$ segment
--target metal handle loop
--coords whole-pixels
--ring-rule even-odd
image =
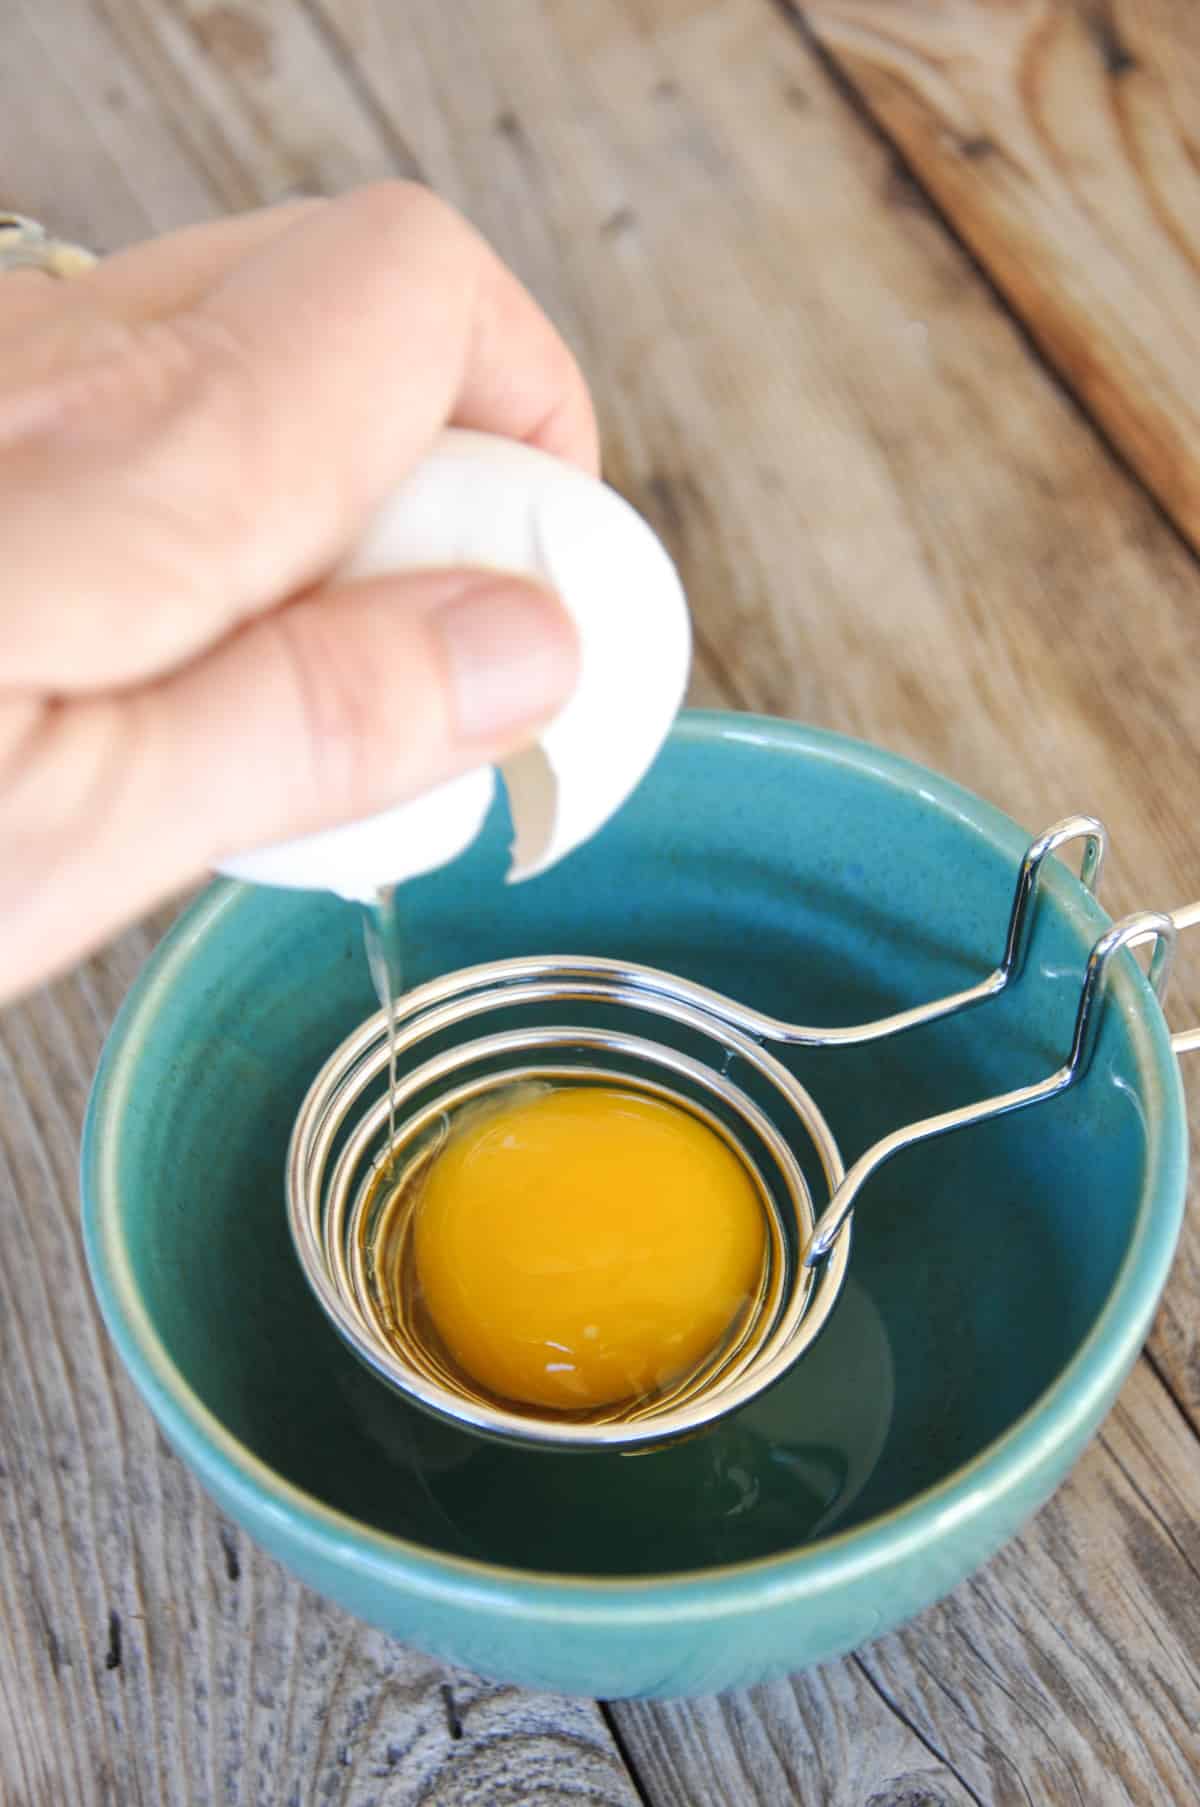
[[[855,1045],[879,1039],[959,1013],[1000,994],[1010,982],[1020,976],[1028,950],[1035,905],[1046,859],[1074,841],[1084,840],[1079,882],[1094,895],[1102,874],[1108,839],[1101,821],[1089,816],[1073,815],[1050,827],[1029,846],[1022,860],[1014,891],[1001,961],[991,974],[970,988],[868,1023],[840,1029],[815,1029],[777,1023],[768,1031],[773,1039],[804,1045]]]
[[[815,1027],[791,1023],[737,1004],[712,992],[708,994],[714,1015],[757,1038],[793,1046],[820,1047],[860,1045],[882,1039],[945,1018],[974,1007],[1000,994],[1021,973],[1028,949],[1035,904],[1047,858],[1075,840],[1084,840],[1079,882],[1093,895],[1101,877],[1107,845],[1106,830],[1096,818],[1077,814],[1055,824],[1030,844],[1023,858],[1015,886],[1000,964],[986,977],[964,990],[868,1022],[842,1027]]]
[[[815,1267],[829,1252],[853,1210],[858,1195],[866,1181],[895,1154],[918,1143],[1040,1103],[1070,1088],[1087,1070],[1095,1048],[1109,968],[1116,953],[1154,940],[1148,979],[1160,999],[1169,977],[1178,926],[1172,915],[1140,912],[1115,924],[1098,939],[1089,956],[1079,1000],[1070,1052],[1064,1065],[1042,1081],[903,1126],[877,1142],[852,1164],[816,1225],[801,1258],[803,1267]],[[1180,1044],[1200,1046],[1199,1030],[1171,1039],[1177,1052]],[[1188,920],[1200,921],[1200,905]]]
[[[1031,844],[1022,861],[1013,901],[1005,950],[1000,971],[1019,977],[1028,948],[1032,912],[1042,868],[1047,857],[1078,838],[1085,842],[1079,877],[1083,887],[1093,895],[1097,895],[1107,850],[1107,835],[1102,822],[1092,817],[1074,814],[1048,829]]]
[[[1176,1055],[1200,1051],[1200,1025],[1191,1029],[1175,1032],[1171,1037],[1171,1046]],[[1182,906],[1171,913],[1171,919],[1177,934],[1194,926],[1200,925],[1200,901],[1190,905]]]

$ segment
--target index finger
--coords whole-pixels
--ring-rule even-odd
[[[167,320],[104,323],[96,345],[62,371],[0,401],[0,518],[3,522],[5,582],[0,610],[0,686],[74,692],[136,682],[180,664],[243,621],[316,581],[345,555],[372,510],[448,421],[528,441],[594,470],[598,462],[596,428],[587,389],[571,354],[537,305],[479,236],[425,189],[392,183],[359,192],[309,214],[237,264],[196,302]]]

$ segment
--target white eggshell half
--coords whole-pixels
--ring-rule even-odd
[[[490,766],[474,770],[389,810],[361,820],[224,861],[220,868],[224,874],[250,882],[288,888],[332,891],[348,899],[366,902],[375,898],[383,887],[430,872],[458,857],[480,832],[494,796],[494,775]]]
[[[543,871],[591,837],[621,805],[652,763],[682,702],[691,657],[687,606],[674,564],[646,522],[609,487],[543,452],[489,435],[450,429],[385,503],[338,576],[350,578],[412,569],[463,566],[501,570],[541,579],[557,591],[575,621],[581,645],[580,679],[573,697],[532,746],[502,765],[515,832],[511,878],[522,879]],[[222,870],[255,882],[327,890],[365,901],[387,885],[433,870],[459,855],[477,836],[493,795],[492,771],[484,767],[372,818],[227,861]]]

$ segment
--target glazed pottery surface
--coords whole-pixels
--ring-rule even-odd
[[[310,1585],[410,1642],[493,1676],[607,1697],[720,1690],[796,1670],[867,1641],[941,1596],[1008,1538],[1060,1481],[1108,1409],[1145,1336],[1179,1232],[1188,1160],[1180,1081],[1161,1016],[1134,961],[1120,958],[1092,1071],[1075,1090],[1033,1110],[902,1154],[868,1185],[857,1211],[848,1285],[821,1340],[791,1375],[761,1400],[687,1444],[635,1457],[506,1449],[433,1422],[388,1392],[342,1348],[308,1291],[287,1235],[283,1189],[288,1132],[315,1071],[343,1036],[374,1009],[357,912],[334,899],[223,884],[203,894],[148,963],[111,1033],[91,1101],[82,1156],[85,1232],[96,1292],[118,1349],[164,1432],[222,1507]],[[726,714],[684,716],[649,777],[617,819],[579,853],[528,885],[503,884],[508,827],[502,802],[465,858],[403,892],[409,982],[519,952],[625,957],[674,970],[778,1015],[819,1025],[857,1022],[970,984],[997,964],[1026,831],[947,782],[874,749],[785,723]],[[1065,1057],[1086,951],[1107,919],[1066,868],[1052,861],[1025,975],[1007,994],[962,1017],[862,1048],[790,1051],[786,1060],[818,1099],[848,1160],[896,1124],[1046,1075]]]

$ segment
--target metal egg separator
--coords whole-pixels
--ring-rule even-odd
[[[823,1114],[770,1046],[835,1047],[879,1041],[980,1005],[1004,991],[1022,972],[1045,860],[1069,844],[1083,840],[1080,882],[1095,894],[1106,853],[1106,833],[1097,819],[1073,815],[1031,843],[1019,868],[1001,962],[979,983],[945,997],[861,1025],[824,1029],[786,1023],[670,973],[609,960],[538,957],[500,961],[447,975],[407,995],[397,1013],[397,1048],[404,1064],[426,1044],[471,1026],[471,1039],[443,1046],[403,1072],[392,1099],[400,1126],[394,1143],[387,1145],[388,1096],[363,1102],[388,1068],[387,1023],[382,1011],[347,1039],[317,1077],[296,1121],[288,1159],[289,1217],[300,1260],[322,1306],[350,1346],[388,1385],[442,1417],[487,1434],[553,1447],[638,1449],[696,1430],[748,1402],[795,1363],[826,1323],[846,1276],[853,1208],[864,1184],[891,1156],[915,1144],[1043,1102],[1072,1087],[1087,1071],[1095,1048],[1111,962],[1119,952],[1153,942],[1147,977],[1157,999],[1163,997],[1180,931],[1200,922],[1200,906],[1127,916],[1100,935],[1087,960],[1069,1052],[1062,1066],[1040,1081],[897,1128],[859,1156],[847,1171]],[[725,1344],[661,1395],[590,1414],[544,1414],[492,1397],[423,1340],[376,1283],[379,1250],[402,1262],[422,1170],[434,1156],[453,1113],[503,1086],[532,1079],[574,1084],[620,1084],[681,1105],[719,1134],[743,1160],[760,1193],[768,1227],[768,1249],[760,1291]],[[490,1014],[566,1003],[661,1018],[705,1045],[705,1059],[621,1026],[551,1023],[474,1033]],[[819,1213],[793,1147],[799,1127],[820,1162],[830,1197]],[[768,1113],[729,1073],[731,1054],[764,1081],[776,1114]],[[1200,1027],[1170,1037],[1176,1055],[1200,1047]]]

